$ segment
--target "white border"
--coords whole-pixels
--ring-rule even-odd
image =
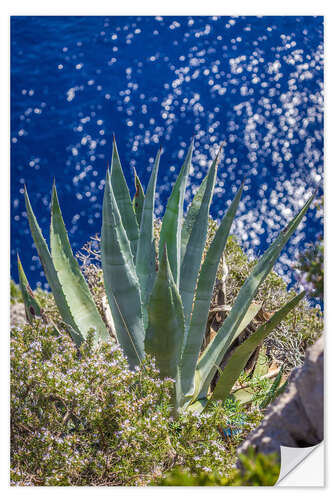
[[[186,0],[169,0],[160,4],[150,1],[124,0],[120,3],[109,1],[94,1],[87,5],[84,1],[73,0],[69,2],[61,0],[54,2],[13,0],[1,3],[1,23],[0,27],[1,45],[1,117],[2,123],[1,132],[1,177],[0,190],[2,243],[1,247],[1,347],[0,351],[1,387],[1,437],[0,486],[2,493],[10,497],[42,497],[46,494],[52,497],[59,495],[84,498],[93,496],[108,497],[115,495],[119,498],[133,495],[137,497],[152,498],[157,496],[162,499],[185,494],[181,488],[143,488],[79,488],[47,488],[47,494],[44,488],[8,488],[9,410],[8,378],[9,370],[8,342],[9,308],[9,158],[9,15],[203,15],[325,15],[325,107],[326,111],[325,120],[325,169],[326,255],[332,255],[330,214],[333,214],[333,197],[330,192],[333,186],[332,179],[333,165],[330,165],[333,132],[330,117],[331,110],[329,106],[330,96],[328,90],[332,89],[331,66],[329,58],[333,46],[332,33],[333,28],[329,6],[331,2],[322,0],[310,1],[281,0],[277,2],[238,0],[225,4],[222,0],[198,2]],[[266,488],[243,488],[241,493],[237,487],[225,489],[210,487],[207,493],[210,498],[220,498],[222,494],[230,497],[241,494],[259,497],[268,493]],[[328,486],[324,489],[311,489],[301,488],[300,492],[303,498],[313,498],[313,494],[326,496],[331,488],[330,481],[326,474]],[[330,259],[326,258],[326,307],[329,302],[329,283],[332,278]],[[203,492],[202,488],[191,488],[187,493],[193,498],[201,497]],[[331,454],[328,446],[326,446],[326,471],[332,468]],[[329,399],[329,391],[326,391],[326,422],[329,422],[328,411],[331,406]],[[326,318],[326,327],[327,335],[326,350],[329,350],[331,332]],[[281,495],[281,488],[269,488],[269,495]],[[330,365],[329,361],[326,365],[326,380],[330,380]],[[329,436],[329,425],[326,425],[326,443]]]

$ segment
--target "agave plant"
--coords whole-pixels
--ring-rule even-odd
[[[233,352],[214,390],[210,393],[211,381],[229,346],[254,318],[261,306],[252,301],[259,287],[272,268],[282,249],[299,224],[313,200],[314,194],[262,256],[241,288],[232,308],[215,337],[200,356],[217,271],[238,206],[244,186],[243,182],[222,220],[208,251],[204,252],[207,234],[209,211],[215,183],[219,154],[214,159],[185,216],[183,212],[184,196],[192,158],[193,140],[191,144],[166,206],[162,222],[158,247],[154,239],[154,201],[161,149],[157,154],[151,176],[145,194],[138,176],[135,172],[136,193],[132,201],[114,140],[111,167],[107,170],[104,195],[101,240],[102,266],[106,293],[114,322],[117,337],[131,369],[140,364],[146,354],[154,355],[162,377],[174,378],[174,409],[195,409],[201,412],[212,401],[225,399],[256,347],[299,302],[304,297],[304,292],[296,296],[277,312]],[[52,193],[51,211],[50,252],[33,212],[25,189],[26,208],[32,235],[48,281],[63,320],[75,342],[80,345],[92,327],[96,333],[96,342],[110,338],[107,329],[99,314],[86,282],[71,249],[59,205],[55,184]]]

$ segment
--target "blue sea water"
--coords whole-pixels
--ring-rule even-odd
[[[55,177],[64,218],[74,252],[101,229],[101,210],[105,173],[112,149],[112,134],[115,134],[126,177],[134,195],[133,166],[146,187],[153,161],[159,145],[163,146],[156,204],[156,215],[161,217],[168,194],[180,168],[191,139],[195,136],[195,149],[186,205],[198,186],[221,142],[225,142],[211,212],[219,220],[246,174],[248,183],[232,230],[249,254],[259,255],[307,199],[316,184],[321,184],[323,172],[323,17],[274,17],[190,17],[67,17],[11,17],[11,275],[17,282],[16,255],[18,251],[31,284],[45,286],[45,278],[30,236],[24,203],[23,186],[27,185],[32,205],[46,238],[49,234],[51,184]],[[322,214],[312,208],[281,256],[276,269],[293,282],[292,263],[306,242],[315,241],[317,233],[322,232]]]

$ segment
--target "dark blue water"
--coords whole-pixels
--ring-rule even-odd
[[[46,282],[32,243],[24,206],[23,185],[27,185],[33,207],[46,237],[49,232],[49,205],[52,180],[55,176],[66,226],[75,252],[101,228],[101,207],[105,172],[112,148],[112,133],[115,133],[126,177],[134,194],[132,167],[135,167],[145,187],[159,143],[163,146],[156,212],[160,216],[172,183],[181,165],[192,136],[195,135],[195,150],[187,201],[198,185],[221,141],[226,143],[221,164],[211,214],[220,219],[245,174],[248,178],[247,187],[233,230],[245,248],[254,254],[261,253],[310,194],[314,184],[321,182],[323,167],[323,17],[237,17],[12,17],[11,22],[11,224],[12,277],[17,280],[15,255],[18,250],[32,286]],[[322,231],[322,217],[312,209],[279,261],[278,270],[291,279],[290,266],[298,250]]]

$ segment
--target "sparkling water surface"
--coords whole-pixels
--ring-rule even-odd
[[[323,17],[205,17],[39,17],[11,17],[11,275],[17,281],[16,255],[18,251],[32,287],[45,284],[45,277],[32,242],[24,205],[23,186],[27,186],[33,208],[47,240],[49,236],[51,186],[55,177],[63,215],[74,252],[101,229],[101,208],[106,168],[112,152],[112,134],[115,133],[120,155],[127,180],[134,195],[133,166],[146,188],[158,146],[163,146],[156,202],[156,216],[162,216],[164,206],[193,135],[195,139],[193,163],[186,199],[186,205],[200,183],[221,142],[225,141],[211,212],[214,217],[220,220],[245,175],[247,183],[232,231],[250,255],[260,255],[310,195],[315,185],[321,184],[323,169]],[[317,233],[322,231],[322,215],[313,208],[288,244],[275,268],[293,282],[292,263],[306,242],[315,241]]]

